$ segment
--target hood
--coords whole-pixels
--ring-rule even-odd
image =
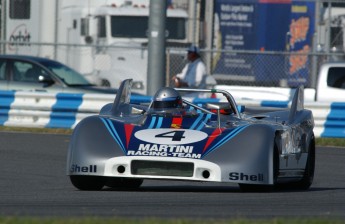
[[[209,122],[213,122],[211,114],[200,114],[194,117],[178,117],[146,116],[141,122],[134,124],[126,123],[103,117],[101,119],[107,129],[119,146],[125,155],[130,156],[160,156],[186,158],[202,159],[202,158],[234,137],[248,126],[249,124],[226,129],[215,126],[208,126]]]

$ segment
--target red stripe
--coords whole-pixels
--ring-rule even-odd
[[[129,141],[130,143],[130,138],[131,138],[134,126],[130,124],[124,124],[126,139],[126,147],[128,150]]]
[[[224,129],[225,128],[216,128],[213,132],[209,137],[207,141],[203,150],[203,152],[205,152],[209,145],[221,134]]]
[[[181,128],[182,120],[182,116],[180,117],[173,117],[171,125],[171,128]]]

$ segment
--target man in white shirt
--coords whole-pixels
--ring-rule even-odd
[[[172,77],[172,80],[177,88],[183,87],[198,88],[202,80],[204,75],[206,75],[206,67],[200,57],[200,52],[199,48],[193,45],[187,50],[187,57],[189,62],[186,65],[183,69],[182,72]]]

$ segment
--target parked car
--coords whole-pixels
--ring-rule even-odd
[[[80,73],[59,62],[50,59],[31,56],[19,55],[0,55],[0,90],[32,91],[41,92],[50,92],[54,93],[58,92],[73,93],[104,93],[115,94],[117,90],[103,87],[98,87],[92,84],[83,77]]]

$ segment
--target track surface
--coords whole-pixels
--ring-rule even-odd
[[[317,148],[317,159],[314,183],[309,191],[278,191],[267,193],[241,193],[237,185],[212,184],[171,181],[146,181],[140,189],[135,191],[117,191],[106,187],[103,191],[93,192],[85,192],[76,190],[65,175],[66,154],[70,135],[60,135],[0,132],[0,216],[6,215],[33,216],[50,216],[69,217],[74,216],[125,217],[192,218],[221,219],[226,218],[316,217],[337,218],[345,219],[345,148]]]

